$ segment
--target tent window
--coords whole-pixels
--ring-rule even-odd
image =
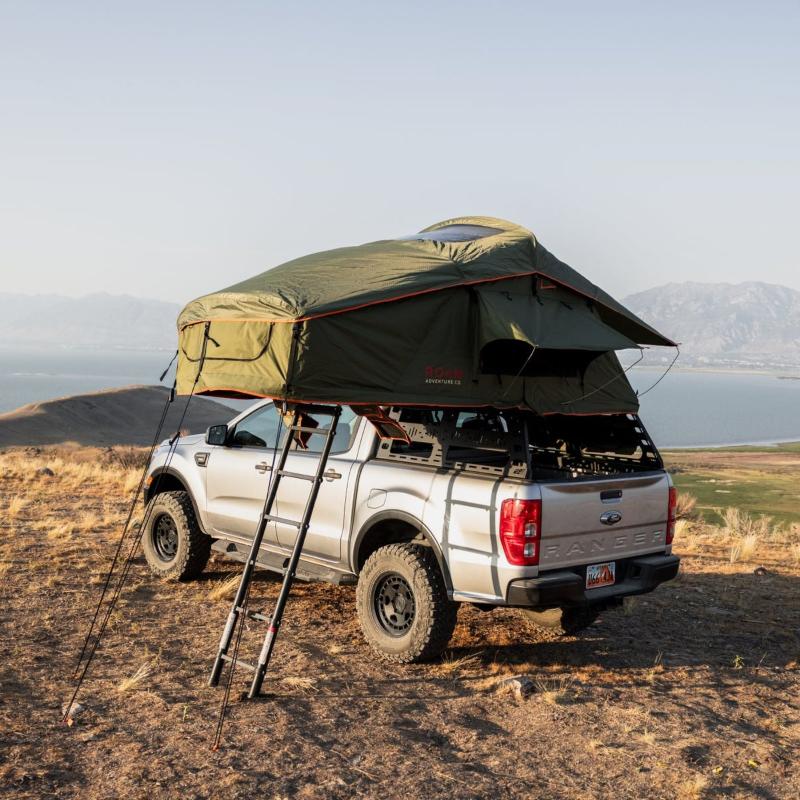
[[[461,224],[455,224],[440,228],[436,230],[398,237],[400,241],[421,240],[441,242],[463,242],[475,240],[502,233],[502,229],[485,226]]]
[[[517,340],[495,340],[488,343],[480,350],[479,371],[484,374],[553,377],[578,375],[584,373],[592,361],[601,354],[595,351],[579,350],[564,350],[539,348],[532,354],[532,346],[526,342]]]

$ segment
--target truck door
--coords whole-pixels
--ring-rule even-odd
[[[303,552],[327,560],[338,561],[341,556],[341,543],[348,500],[348,488],[354,473],[355,455],[357,451],[359,419],[349,407],[344,407],[341,414],[317,500],[312,517]],[[274,511],[276,516],[300,521],[311,486],[310,482],[287,477],[281,480]],[[320,451],[324,443],[324,434],[310,435],[305,451],[294,445],[287,459],[286,469],[291,472],[313,475],[317,468]],[[293,546],[297,535],[297,527],[278,524],[277,529],[278,543],[288,549]],[[320,428],[327,428],[331,419],[324,415],[312,415]]]
[[[273,404],[269,403],[258,407],[239,422],[231,432],[228,445],[212,447],[207,466],[207,517],[214,531],[221,535],[230,534],[251,538],[255,535],[270,480],[276,445],[279,431],[279,416]],[[278,544],[275,525],[271,522],[264,534],[264,543]],[[285,436],[285,430],[281,429],[281,437]]]

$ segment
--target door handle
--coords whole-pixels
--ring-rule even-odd
[[[259,472],[264,473],[268,472],[272,470],[272,466],[265,462],[261,462],[256,464],[254,468]]]
[[[323,473],[323,477],[324,477],[326,481],[331,481],[339,479],[343,476],[338,472],[333,469],[328,469]]]

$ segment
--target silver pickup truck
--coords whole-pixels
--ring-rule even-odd
[[[675,492],[658,453],[637,415],[540,416],[521,410],[399,408],[389,411],[407,433],[408,441],[381,439],[368,420],[345,408],[339,424],[300,563],[298,578],[357,585],[355,605],[366,640],[385,659],[404,663],[433,658],[446,647],[455,625],[458,604],[468,602],[488,611],[497,606],[519,607],[536,624],[557,625],[570,634],[592,623],[602,610],[621,603],[623,597],[648,592],[677,574],[680,559],[670,553],[675,519]],[[286,433],[275,405],[264,400],[232,420],[223,432],[224,445],[210,445],[202,435],[181,437],[170,459],[166,442],[156,450],[147,475],[143,548],[152,571],[166,578],[189,580],[201,574],[213,549],[244,561],[257,526],[278,448]],[[269,523],[258,564],[275,572],[285,569],[297,528]],[[309,489],[305,481],[282,481],[274,515],[299,520]],[[323,436],[311,436],[306,449],[293,449],[285,469],[299,473],[313,473]]]

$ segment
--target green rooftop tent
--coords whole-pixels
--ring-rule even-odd
[[[462,217],[439,222],[418,234],[308,255],[283,264],[237,284],[190,302],[179,316],[178,392],[235,397],[266,397],[294,401],[362,405],[405,405],[525,407],[539,413],[617,413],[638,411],[638,401],[613,351],[652,345],[675,345],[542,246],[530,231],[515,224],[488,217]]]

